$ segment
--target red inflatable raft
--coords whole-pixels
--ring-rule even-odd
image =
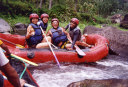
[[[64,49],[54,49],[54,51],[57,57],[59,62],[94,62],[100,60],[106,56],[107,56],[108,52],[109,52],[108,45],[108,40],[104,37],[96,34],[93,34],[85,36],[86,38],[86,42],[91,45],[94,45],[94,47],[90,48],[82,49],[85,53],[86,55],[82,57],[78,56],[78,54],[74,51],[68,51]],[[55,61],[55,59],[51,51],[49,50],[51,49],[34,49],[22,48],[24,49],[16,48],[16,46],[14,44],[8,43],[11,42],[13,43],[22,45],[26,47],[25,36],[15,35],[10,34],[6,34],[0,33],[0,38],[7,46],[8,44],[8,46],[12,53],[16,55],[26,59],[32,61],[36,63],[40,63],[50,61]],[[6,39],[7,41],[5,41]],[[7,42],[8,40],[9,42]]]
[[[39,87],[39,86],[36,81],[32,76],[30,72],[28,71],[30,70],[25,71],[27,72],[28,76],[24,78],[22,79],[24,79],[26,83],[25,82],[24,87]],[[4,75],[4,80],[3,87],[14,87],[7,79]]]
[[[23,74],[24,67],[25,68],[24,64],[20,61],[18,61],[14,59],[13,58],[11,62],[13,69],[14,67],[20,77],[22,73],[22,79],[26,80],[25,81],[24,87],[39,87],[39,86],[36,81],[32,76],[32,75],[28,69],[27,68]],[[3,77],[3,81],[4,79],[3,83],[3,87],[13,87],[13,85],[8,81],[6,76],[2,73]]]

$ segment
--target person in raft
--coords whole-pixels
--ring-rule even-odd
[[[68,39],[72,40],[71,39],[71,37],[70,37],[68,32],[66,32],[64,28],[60,27],[59,26],[59,20],[57,18],[53,18],[51,21],[52,26],[53,28],[48,31],[47,36],[51,36],[53,44],[57,46],[58,46],[58,47],[63,49],[64,48],[69,49],[70,48],[70,44],[68,43]]]
[[[15,69],[10,65],[9,61],[4,54],[2,50],[3,48],[6,52],[6,55],[10,56],[11,53],[10,52],[6,45],[0,40],[0,48],[1,46],[0,51],[0,69],[7,77],[7,78],[11,84],[15,87],[23,87],[23,86],[25,83],[26,82],[22,79],[19,80],[18,74],[17,73]],[[3,87],[4,83],[3,85],[4,82],[2,81],[4,81],[3,76],[4,75],[0,74],[0,87]]]
[[[72,18],[70,22],[70,24],[68,24],[65,28],[66,31],[67,29],[69,33],[72,40],[73,41],[71,45],[71,49],[69,50],[72,50],[73,49],[75,44],[79,46],[79,47],[83,46],[81,47],[90,47],[92,46],[83,41],[83,38],[85,40],[84,36],[82,35],[81,37],[81,32],[79,26],[78,28],[79,20],[76,18]]]
[[[42,19],[38,21],[41,23],[39,23],[42,28],[45,34],[46,32],[46,30],[48,25],[49,15],[45,13],[41,14],[40,18]]]
[[[42,30],[39,25],[37,25],[38,20],[39,22],[39,17],[36,13],[32,13],[32,15],[31,13],[29,18],[31,23],[29,25],[27,29],[26,40],[29,47],[30,48],[45,48],[49,47],[49,46],[45,39],[44,38],[44,34],[43,36]],[[51,37],[47,37],[48,41],[51,42]]]

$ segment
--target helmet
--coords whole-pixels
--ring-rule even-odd
[[[30,14],[29,19],[32,20],[30,19],[35,18],[39,19],[39,16],[35,13],[31,13],[33,14]]]
[[[57,18],[53,18],[51,21],[52,24],[53,21],[57,21],[59,24],[59,20]]]
[[[43,18],[49,18],[49,15],[45,13],[44,12],[41,16],[41,20]]]
[[[72,18],[71,21],[72,22],[76,23],[77,26],[79,24],[79,20],[76,18]]]

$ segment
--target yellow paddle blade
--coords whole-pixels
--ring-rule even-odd
[[[25,47],[19,44],[16,44],[17,47],[21,48],[25,48]]]
[[[13,54],[11,54],[11,57],[21,60],[32,65],[37,66],[39,65],[35,63],[25,59],[20,57]]]

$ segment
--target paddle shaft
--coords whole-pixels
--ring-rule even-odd
[[[2,40],[14,45],[17,45],[14,43],[9,41],[2,38],[0,38]]]
[[[50,49],[52,52],[57,63],[60,69],[60,64],[52,48],[44,32],[41,26],[40,27],[46,40],[50,48]]]
[[[56,49],[58,49],[58,47],[51,43],[52,46]]]
[[[35,63],[25,59],[20,57],[13,54],[11,54],[11,57],[21,60],[32,65],[37,66],[39,65]]]
[[[30,85],[32,84],[25,83],[24,86],[29,87],[36,87],[32,85]],[[6,80],[8,80],[6,76],[3,75],[3,78]]]
[[[0,39],[9,43],[13,45],[17,46],[21,48],[23,48],[25,47],[19,44],[16,44],[7,40],[6,40],[2,38],[0,38]]]
[[[12,56],[13,58],[21,60],[30,64],[36,66],[37,66],[39,65],[35,63],[25,59],[20,57],[13,54],[11,54],[11,58]],[[3,52],[7,52],[3,49],[2,48]]]

